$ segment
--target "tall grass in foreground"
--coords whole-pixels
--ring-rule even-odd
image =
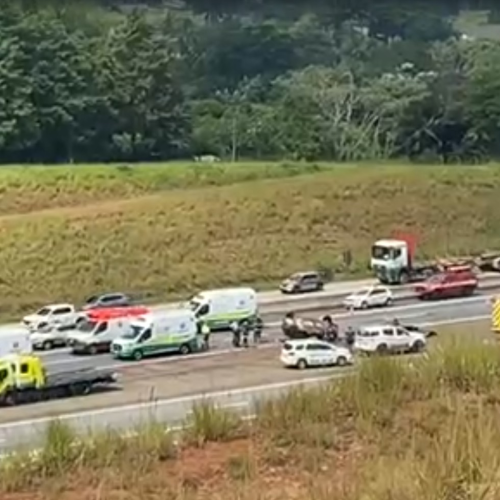
[[[227,500],[287,498],[289,482],[293,482],[300,498],[306,500],[346,499],[379,500],[491,500],[500,498],[500,346],[470,342],[448,344],[425,357],[377,358],[361,363],[355,375],[311,390],[296,389],[278,399],[256,404],[256,418],[250,426],[234,414],[207,401],[197,404],[186,422],[186,431],[174,437],[156,422],[140,428],[135,437],[125,438],[109,431],[79,442],[72,430],[56,421],[47,428],[44,447],[30,460],[22,453],[2,463],[0,471],[0,491],[34,490],[55,481],[68,481],[84,473],[101,480],[104,476],[114,491],[132,483],[135,493],[128,498],[149,498],[156,491],[173,500],[207,498],[206,494],[190,483],[186,494],[186,480],[161,471],[162,467],[182,462],[184,454],[193,445],[203,448],[211,442],[221,443],[244,438],[247,448],[227,458],[225,476],[218,483],[217,499]],[[271,487],[269,474],[290,479]],[[226,445],[219,444],[221,453]]]

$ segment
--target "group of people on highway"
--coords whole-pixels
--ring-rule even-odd
[[[232,339],[232,343],[234,347],[250,347],[250,339],[252,338],[254,346],[260,343],[263,327],[263,321],[259,318],[257,318],[252,321],[248,320],[240,321],[235,321],[231,323]],[[208,350],[210,347],[210,342],[211,330],[207,323],[200,320],[197,325],[197,331],[199,338],[199,344],[202,350]]]
[[[263,327],[262,319],[258,318],[253,321],[248,320],[242,321],[234,321],[231,325],[233,347],[249,347],[251,337],[255,346],[260,343]],[[325,341],[333,343],[337,343],[341,340],[339,334],[339,327],[333,320],[331,316],[327,315],[322,318],[323,329],[320,338]],[[211,330],[205,321],[199,321],[197,327],[198,333],[200,340],[199,342],[202,350],[208,350],[210,346],[210,340]],[[348,326],[342,339],[349,349],[354,346],[356,335],[356,331],[352,326]],[[294,321],[294,313],[288,313],[285,318],[285,321]],[[401,322],[395,317],[392,321],[393,326],[399,326]]]

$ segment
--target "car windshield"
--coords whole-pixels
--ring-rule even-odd
[[[363,288],[353,294],[356,296],[363,296],[368,294],[372,290],[369,288]]]
[[[122,335],[122,338],[129,339],[135,339],[144,331],[145,327],[146,326],[138,325],[130,325],[129,329],[126,333]]]
[[[289,280],[294,281],[300,281],[302,277],[302,274],[298,273],[294,273],[296,274],[292,274],[289,278]]]
[[[97,296],[92,296],[90,297],[89,297],[85,300],[85,304],[90,304],[96,302],[98,298]]]
[[[89,333],[93,332],[98,323],[96,321],[84,320],[78,323],[77,330],[80,332],[85,333]]]
[[[285,343],[283,346],[283,349],[287,351],[293,350],[293,345],[289,343]]]
[[[45,307],[38,310],[36,314],[40,316],[44,316],[48,315],[51,311],[51,309],[47,307]]]
[[[390,258],[392,249],[390,247],[386,247],[377,245],[372,246],[372,258],[379,259],[388,259]]]

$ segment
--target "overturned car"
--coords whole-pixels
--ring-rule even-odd
[[[338,325],[333,322],[331,317],[328,315],[318,319],[306,318],[297,318],[293,312],[290,312],[285,315],[281,326],[283,334],[289,339],[300,339],[317,338],[323,340],[328,340],[335,341],[338,337]]]

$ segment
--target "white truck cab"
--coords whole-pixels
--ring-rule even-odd
[[[212,330],[221,330],[230,328],[232,323],[247,320],[253,321],[259,318],[257,299],[257,294],[254,289],[241,287],[242,288],[232,288],[203,291],[192,298],[190,302],[190,306],[196,317],[206,322]]]
[[[410,254],[410,250],[407,242],[402,240],[392,239],[385,239],[376,241],[372,248],[370,266],[375,273],[383,278],[387,277],[387,282],[391,282],[395,280],[401,280],[400,274],[410,273],[412,256]]]
[[[197,319],[192,309],[175,309],[171,310],[159,311],[131,320],[130,330],[112,342],[111,351],[115,358],[139,360],[144,357],[161,354],[165,354],[177,352],[181,354],[187,354],[198,351],[201,347],[199,343],[201,338],[197,333]]]
[[[53,328],[62,329],[68,329],[75,326],[81,314],[77,312],[74,305],[68,304],[53,304],[43,307],[33,314],[23,317],[22,323],[32,331],[39,330],[49,330]]]
[[[423,351],[427,345],[427,340],[425,334],[413,331],[407,331],[403,326],[387,325],[376,325],[372,326],[363,327],[357,332],[354,347],[356,351],[368,354],[376,353],[383,354],[400,353],[415,352],[415,353]]]

